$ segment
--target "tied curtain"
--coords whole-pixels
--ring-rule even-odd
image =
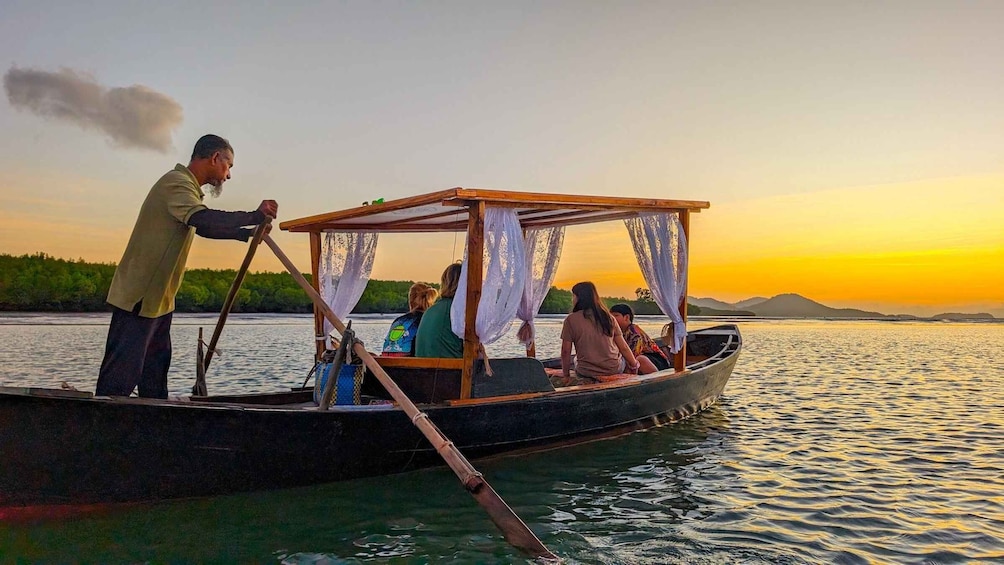
[[[680,310],[680,304],[685,295],[687,283],[687,241],[678,213],[643,213],[635,217],[624,220],[642,273],[654,300],[673,323],[674,332],[672,343],[667,344],[673,353],[680,351],[684,344],[687,332]]]
[[[538,312],[553,282],[560,258],[564,236],[564,226],[528,229],[525,233],[524,244],[526,260],[526,280],[516,316],[523,322],[516,336],[522,344],[528,347],[534,342],[535,336],[534,318]]]
[[[475,328],[482,345],[487,345],[496,341],[506,333],[511,325],[523,296],[526,277],[526,252],[524,248],[522,230],[515,209],[487,206],[485,211],[484,232],[485,269]],[[451,326],[454,334],[463,339],[465,331],[465,307],[467,287],[469,249],[465,248],[459,284],[451,310]]]
[[[371,275],[378,238],[378,233],[336,232],[323,232],[319,271],[320,295],[339,319],[345,319],[359,301]],[[324,335],[328,336],[334,327],[325,318],[324,323]],[[331,346],[330,341],[326,340],[326,345]]]

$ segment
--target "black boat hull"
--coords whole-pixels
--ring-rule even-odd
[[[402,412],[392,406],[335,407],[324,412],[303,407],[53,396],[9,391],[0,394],[0,507],[144,501],[292,487],[402,472],[442,463],[438,455]],[[423,411],[469,459],[523,450],[545,449],[649,427],[685,418],[711,405],[723,392],[741,348],[736,330],[736,341],[715,358],[698,363],[688,372],[537,395],[423,406]]]

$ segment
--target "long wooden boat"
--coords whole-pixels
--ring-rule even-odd
[[[0,387],[0,509],[166,499],[300,486],[401,472],[442,463],[434,449],[371,375],[365,376],[360,403],[317,409],[312,389],[259,394],[205,396],[166,400],[93,396],[86,392],[14,387]],[[610,382],[554,388],[545,371],[561,362],[527,357],[490,359],[488,371],[474,330],[465,333],[464,359],[378,358],[379,364],[441,431],[469,458],[557,447],[669,423],[693,415],[714,403],[724,390],[743,344],[735,325],[723,325],[688,333],[685,347],[674,356],[674,368],[647,375],[634,375]],[[280,228],[310,233],[314,283],[318,281],[321,235],[328,230],[415,231],[467,230],[470,262],[467,297],[467,329],[473,328],[481,285],[481,234],[486,203],[516,207],[524,226],[586,223],[626,218],[643,211],[671,211],[681,216],[689,230],[688,213],[708,207],[706,202],[567,196],[460,189],[452,190],[286,222]],[[322,332],[321,312],[314,312],[318,332]]]

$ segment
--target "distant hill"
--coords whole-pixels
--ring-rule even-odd
[[[688,303],[698,306],[702,311],[702,315],[729,315],[738,312],[746,312],[740,315],[753,315],[750,308],[753,305],[764,302],[768,298],[756,297],[747,299],[734,304],[722,301],[712,298],[702,298],[688,297]],[[708,309],[721,312],[722,313],[704,314]]]
[[[732,306],[736,309],[744,309],[749,310],[754,306],[762,303],[767,301],[767,298],[759,297],[753,297],[736,303]]]
[[[734,305],[712,298],[700,298],[688,297],[688,303],[695,305],[701,308],[702,312],[706,309],[720,310],[725,311],[734,310],[736,309]]]
[[[946,320],[987,320],[998,319],[991,313],[943,313],[927,318],[904,314],[889,315],[877,312],[848,308],[833,308],[794,293],[787,293],[768,298],[754,297],[732,304],[709,297],[701,298],[688,297],[688,302],[699,307],[701,316],[749,316],[795,318],[867,318],[897,320],[921,320],[925,319]]]
[[[887,318],[908,319],[913,317],[904,315],[890,316],[881,313],[854,309],[839,309],[826,306],[797,294],[789,293],[770,298],[754,297],[732,304],[712,298],[690,298],[689,302],[701,308],[701,315],[724,316],[754,315],[764,317],[818,317],[841,318]]]
[[[759,316],[766,317],[807,317],[880,318],[886,317],[882,313],[852,309],[838,309],[829,307],[796,294],[782,294],[756,304],[750,308]]]
[[[707,316],[717,316],[722,317],[729,316],[734,317],[741,316],[750,317],[757,316],[754,312],[745,310],[723,309],[718,309],[707,307],[700,307],[700,312],[694,315]]]
[[[930,317],[931,319],[940,320],[972,320],[993,319],[997,319],[992,314],[988,313],[942,313]]]

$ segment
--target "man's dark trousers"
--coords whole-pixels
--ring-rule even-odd
[[[167,377],[172,355],[170,332],[173,312],[156,318],[139,317],[141,302],[130,312],[114,306],[107,339],[105,353],[101,366],[95,394],[99,396],[129,396],[138,385],[140,397],[167,399]]]

